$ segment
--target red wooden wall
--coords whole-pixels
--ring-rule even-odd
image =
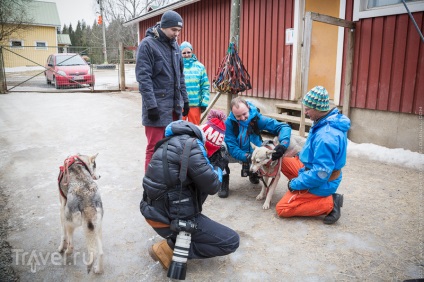
[[[352,86],[351,107],[367,109],[417,114],[423,111],[424,103],[424,46],[412,21],[407,14],[363,19],[356,22],[355,51],[354,58]],[[413,16],[421,30],[424,31],[424,12],[415,12]],[[353,0],[348,0],[346,18],[351,21]]]
[[[412,22],[406,14],[363,19],[356,22],[353,72],[352,83],[351,107],[357,108],[419,114],[424,106],[424,46]],[[292,45],[285,45],[285,29],[293,27],[294,0],[241,0],[240,23],[239,54],[251,78],[253,89],[242,93],[248,96],[288,100],[290,91],[292,56]],[[192,44],[199,61],[205,65],[211,84],[229,45],[230,0],[205,0],[177,9],[184,19],[184,26],[178,43],[187,40]],[[146,29],[161,20],[159,16],[139,23],[142,39]],[[346,20],[353,20],[353,0],[346,0]],[[424,30],[424,12],[417,12],[413,15],[419,27]],[[345,35],[345,51],[347,44],[347,29]],[[342,78],[345,73],[345,66],[342,67]]]
[[[293,28],[293,24],[294,4],[293,0],[279,1],[281,0],[243,0],[241,8],[239,52],[245,66],[251,77],[252,89],[245,93],[249,96],[288,100],[290,95],[290,88],[292,57],[292,45],[285,45],[285,32],[287,28]]]
[[[278,0],[243,0],[240,10],[240,34],[238,52],[250,76],[253,89],[242,93],[244,95],[269,98],[288,99],[290,90],[291,66],[292,46],[285,46],[285,29],[293,27],[293,0],[282,1]],[[209,0],[195,3],[176,10],[183,17],[184,25],[178,42],[189,41],[193,46],[197,58],[205,65],[211,85],[222,60],[226,54],[229,43],[231,0]],[[161,15],[138,23],[142,32],[140,40],[144,37],[144,30],[160,21]]]

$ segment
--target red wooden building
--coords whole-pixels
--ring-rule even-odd
[[[424,45],[416,28],[401,0],[380,1],[376,0],[240,0],[240,25],[238,43],[239,54],[251,78],[253,89],[240,94],[259,104],[262,112],[271,114],[279,111],[275,104],[286,102],[296,103],[302,95],[299,81],[302,75],[303,38],[304,26],[303,20],[305,13],[309,11],[342,19],[355,23],[354,35],[353,62],[350,70],[346,63],[348,52],[348,29],[313,21],[309,64],[308,89],[316,85],[323,85],[328,89],[335,104],[341,106],[344,98],[346,72],[351,72],[350,99],[350,107],[349,116],[352,122],[349,139],[358,143],[373,143],[392,148],[404,148],[423,153],[424,61]],[[168,10],[175,10],[184,18],[184,25],[179,41],[188,41],[193,45],[196,56],[206,66],[210,81],[214,78],[222,59],[225,55],[230,41],[230,24],[231,0],[186,0],[152,11],[128,22],[125,24],[138,24],[139,40],[143,39],[146,29],[160,20],[161,15]],[[424,0],[422,1],[406,1],[409,10],[422,34],[424,27]]]

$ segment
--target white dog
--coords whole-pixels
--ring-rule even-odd
[[[102,228],[103,208],[99,191],[97,185],[94,181],[101,177],[96,174],[96,161],[97,154],[93,156],[87,156],[78,154],[67,158],[64,162],[64,165],[60,167],[60,173],[58,179],[61,207],[60,212],[62,228],[61,241],[58,251],[70,255],[73,251],[73,232],[77,227],[82,225],[84,229],[89,257],[87,268],[89,274],[94,261],[94,255],[97,245],[97,262],[93,272],[102,274],[103,270]]]
[[[251,145],[254,150],[252,154],[250,170],[253,173],[257,173],[260,177],[263,183],[261,191],[256,198],[257,200],[261,200],[266,197],[265,201],[263,205],[263,209],[269,209],[271,201],[281,175],[281,166],[282,160],[280,159],[272,161],[272,154],[275,153],[274,147],[279,144],[278,137],[275,137],[272,141],[270,140],[264,143],[259,147],[251,143]],[[283,157],[291,157],[297,154],[301,149],[305,141],[305,139],[301,137],[291,135],[290,144]]]

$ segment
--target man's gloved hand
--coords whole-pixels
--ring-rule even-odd
[[[149,109],[148,110],[148,119],[154,121],[160,120],[159,119],[160,117],[158,108],[156,106],[155,108]]]
[[[248,153],[250,154],[247,154],[246,158],[248,163],[251,164],[252,162],[252,154]]]
[[[200,106],[201,113],[205,112],[206,108],[208,107],[204,106]]]
[[[294,192],[295,190],[291,188],[290,184],[291,186],[291,181],[293,180],[289,180],[287,184],[288,189],[290,192]]]
[[[282,157],[287,149],[285,146],[281,145],[277,145],[274,149],[276,152],[272,154],[272,159],[273,161],[278,159]]]
[[[221,168],[222,171],[228,166],[229,160],[227,156],[223,154],[222,155],[220,151],[218,151],[212,155],[210,159],[211,162],[214,167],[216,166],[220,168]]]
[[[189,106],[189,102],[185,102],[184,105],[184,109],[183,116],[187,116],[189,112],[190,108]]]

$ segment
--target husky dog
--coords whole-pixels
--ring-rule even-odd
[[[282,160],[280,159],[272,161],[272,155],[275,151],[274,148],[279,144],[278,137],[276,137],[272,140],[265,141],[260,148],[251,143],[251,145],[254,150],[252,154],[250,170],[253,173],[257,173],[260,177],[263,183],[261,191],[256,198],[257,200],[261,200],[266,197],[265,201],[263,205],[263,209],[269,209],[272,197],[274,193],[281,175],[280,173]],[[291,135],[290,144],[283,157],[292,157],[300,151],[304,142],[304,138],[302,137]]]
[[[82,225],[85,233],[86,241],[89,257],[87,268],[89,274],[94,261],[94,255],[97,246],[97,263],[94,269],[94,273],[103,273],[102,228],[103,208],[99,191],[97,185],[94,181],[100,178],[96,173],[96,164],[95,160],[98,154],[91,156],[77,154],[69,157],[64,161],[64,165],[60,167],[60,173],[58,179],[59,191],[59,195],[61,206],[60,212],[62,229],[61,236],[61,241],[58,250],[68,255],[73,252],[73,233],[75,228]]]

